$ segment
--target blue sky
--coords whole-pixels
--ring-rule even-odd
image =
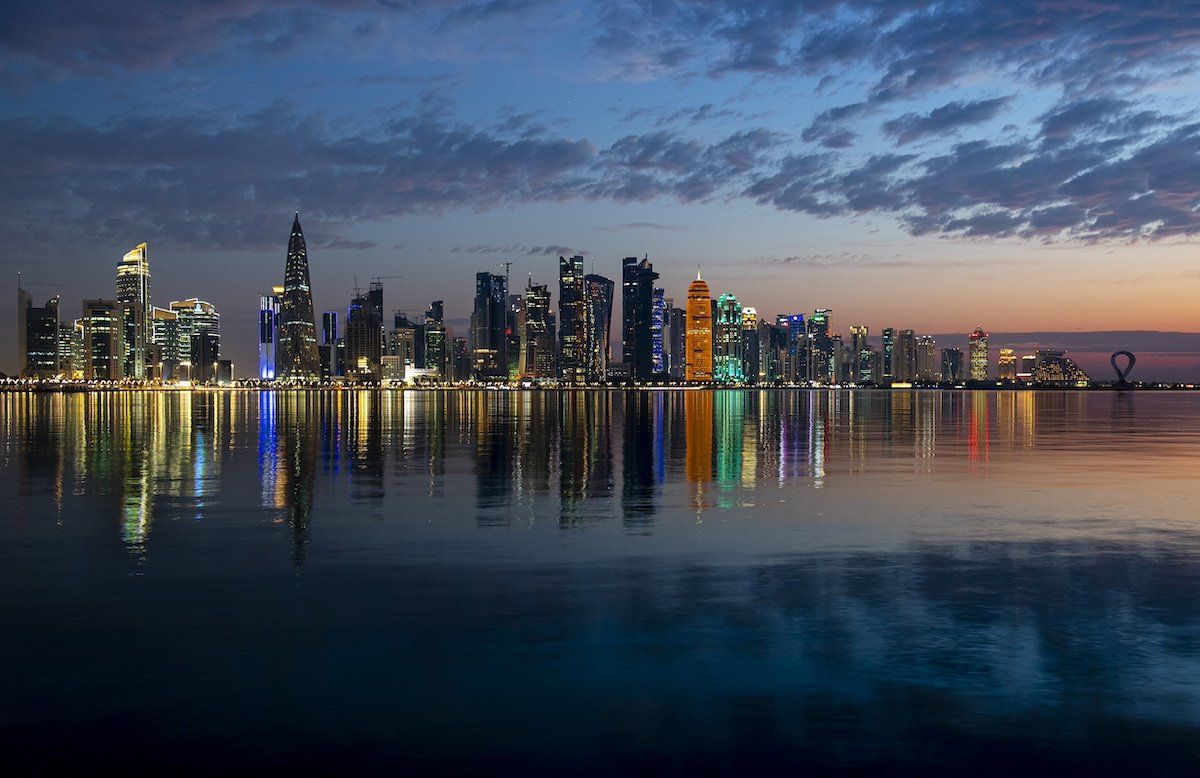
[[[386,284],[387,307],[419,312],[431,298],[444,298],[452,320],[467,316],[473,273],[512,259],[514,277],[552,281],[558,252],[585,251],[599,273],[617,274],[620,256],[649,253],[669,293],[679,298],[698,264],[717,292],[731,290],[767,315],[831,306],[836,330],[857,322],[930,332],[1148,329],[1198,331],[1195,236],[1200,227],[1200,133],[1195,102],[1200,10],[1194,3],[1016,2],[549,2],[506,0],[467,3],[354,0],[10,2],[0,12],[0,228],[5,272],[20,270],[35,297],[62,294],[68,316],[84,297],[111,295],[114,263],[134,243],[149,242],[157,302],[199,295],[222,309],[227,352],[245,366],[252,364],[255,293],[279,281],[291,212],[300,208],[310,247],[318,309],[344,308],[356,277],[402,275]],[[13,368],[7,329],[0,370]],[[13,320],[7,294],[0,315]]]

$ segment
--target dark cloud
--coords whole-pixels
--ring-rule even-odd
[[[1195,2],[1153,3],[1101,3],[1090,0],[950,0],[812,0],[630,0],[600,6],[597,43],[609,55],[634,54],[658,67],[697,65],[714,75],[735,71],[823,76],[848,64],[871,63],[878,75],[871,89],[872,100],[892,100],[936,89],[978,70],[1014,73],[1035,83],[1066,85],[1075,93],[1146,83],[1150,72],[1194,64],[1200,35],[1200,6]]]
[[[449,0],[273,0],[269,4],[256,0],[125,0],[57,0],[51,4],[34,0],[6,0],[0,19],[0,74],[8,81],[33,73],[44,75],[58,70],[85,73],[132,71],[166,67],[235,51],[250,52],[260,56],[281,56],[324,42],[347,45],[378,34],[383,20],[400,15],[419,16],[440,27],[486,22],[495,17],[521,14],[544,3],[540,0],[480,0],[476,2]]]
[[[12,237],[103,238],[153,233],[180,245],[205,246],[259,245],[274,236],[263,226],[277,220],[279,211],[301,207],[309,218],[334,224],[456,207],[483,208],[503,202],[563,199],[576,193],[576,177],[589,171],[596,154],[589,142],[544,136],[506,140],[468,126],[447,124],[424,115],[398,117],[358,135],[339,135],[318,116],[298,113],[281,103],[240,120],[214,115],[170,117],[127,117],[96,127],[65,119],[13,119],[0,122],[0,145],[9,150],[0,161],[0,222]]]
[[[962,127],[981,123],[994,119],[1012,98],[1006,97],[973,101],[954,101],[934,109],[926,114],[907,113],[887,121],[883,125],[884,132],[896,139],[899,144],[907,144],[929,135],[938,136],[948,134]]]
[[[592,254],[589,250],[584,250],[556,244],[552,244],[545,246],[536,246],[532,247],[525,252],[525,256],[563,256],[586,255]]]
[[[0,160],[0,225],[11,239],[42,243],[75,239],[127,241],[131,235],[152,235],[180,246],[207,247],[259,246],[277,239],[272,227],[281,212],[301,208],[308,224],[320,225],[338,248],[368,248],[342,235],[350,223],[455,208],[480,209],[519,202],[598,198],[627,202],[666,196],[691,201],[733,193],[766,163],[777,137],[761,129],[736,133],[709,144],[665,132],[628,136],[599,152],[586,140],[564,139],[533,130],[513,139],[423,113],[398,116],[354,134],[338,134],[335,123],[279,103],[249,116],[234,119],[222,114],[171,117],[127,116],[95,127],[67,118],[0,120],[0,144],[7,152]],[[479,246],[461,248],[474,254],[485,250]],[[542,247],[548,255],[565,247]]]
[[[879,212],[895,214],[912,234],[938,234],[977,238],[1017,237],[1047,240],[1063,236],[1086,241],[1160,239],[1200,233],[1200,124],[1179,124],[1179,117],[1159,117],[1146,124],[1128,107],[1109,105],[1103,111],[1106,127],[1132,130],[1126,134],[1066,132],[1049,145],[1040,137],[1014,138],[1002,143],[982,140],[960,143],[945,152],[922,158],[915,155],[877,155],[845,167],[827,155],[796,155],[785,158],[775,172],[766,172],[745,190],[746,195],[785,210],[825,216]],[[1069,103],[1047,117],[1077,115]]]

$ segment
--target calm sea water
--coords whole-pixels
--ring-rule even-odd
[[[1033,766],[1104,772],[1192,772],[1200,756],[1200,397],[1188,393],[695,391],[691,392],[134,393],[0,397],[0,761],[16,767],[116,767],[126,770],[393,770],[566,773],[936,769],[999,773]]]

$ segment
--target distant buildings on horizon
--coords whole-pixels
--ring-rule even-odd
[[[700,273],[689,285],[683,309],[656,282],[659,278],[647,256],[623,258],[621,268],[620,360],[610,358],[615,281],[595,273],[585,274],[583,256],[559,257],[557,315],[552,305],[549,285],[529,280],[521,293],[511,293],[509,274],[478,271],[467,335],[455,336],[446,325],[443,300],[433,300],[417,322],[396,310],[387,326],[382,276],[372,279],[365,293],[357,289],[345,311],[323,311],[317,328],[306,244],[297,212],[289,237],[282,283],[259,295],[258,380],[265,382],[437,383],[531,383],[588,386],[630,382],[718,385],[821,385],[902,386],[997,382],[1051,386],[1087,386],[1089,377],[1061,351],[1041,349],[1018,357],[1011,348],[1001,348],[995,373],[989,362],[989,335],[980,327],[969,333],[967,359],[959,348],[937,348],[933,338],[907,329],[883,328],[879,349],[871,345],[866,325],[850,325],[848,341],[833,328],[831,309],[763,317],[728,290],[715,297]],[[233,362],[220,359],[220,316],[213,305],[197,298],[173,301],[164,309],[151,304],[148,246],[141,242],[117,263],[114,298],[84,300],[80,319],[61,322],[58,296],[37,307],[18,281],[18,344],[22,378],[100,381],[231,383],[234,378]]]

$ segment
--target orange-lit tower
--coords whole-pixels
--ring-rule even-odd
[[[710,289],[697,273],[697,279],[690,284],[688,291],[686,313],[687,318],[685,347],[686,351],[686,361],[685,378],[687,382],[710,382],[712,378],[712,309]]]

